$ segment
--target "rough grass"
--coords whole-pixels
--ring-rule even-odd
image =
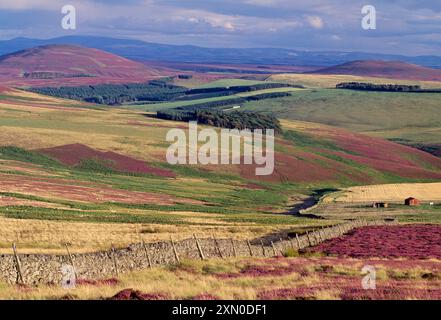
[[[255,225],[217,224],[209,224],[212,214],[208,215],[200,213],[188,212],[180,212],[175,214],[182,220],[189,218],[193,219],[196,217],[208,223],[182,224],[120,223],[88,222],[56,220],[14,219],[0,216],[0,253],[11,253],[11,243],[16,242],[20,253],[49,253],[66,254],[64,243],[69,243],[70,252],[91,252],[107,250],[113,245],[117,247],[126,247],[131,244],[143,241],[148,242],[169,241],[171,235],[176,240],[192,238],[194,233],[201,238],[210,238],[214,235],[219,239],[227,238],[242,239],[249,239],[263,236],[269,232],[274,232],[287,226],[268,226],[260,227]]]
[[[440,299],[440,288],[439,261],[424,261],[412,262],[404,260],[387,260],[363,261],[359,260],[323,257],[297,258],[238,259],[198,261],[185,261],[175,266],[158,268],[121,275],[118,279],[98,282],[84,281],[74,289],[67,290],[60,286],[20,287],[3,284],[0,285],[0,299],[58,299],[68,296],[74,299],[98,299],[109,298],[121,291],[128,288],[139,291],[147,297],[159,299],[166,297],[170,299],[200,299],[204,297],[211,299],[273,299],[280,300],[311,299],[431,299]],[[377,274],[377,290],[363,290],[361,283],[363,276],[361,269],[366,263],[375,266]]]

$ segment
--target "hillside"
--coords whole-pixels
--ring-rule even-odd
[[[394,79],[419,80],[422,81],[441,81],[441,70],[424,67],[418,65],[397,61],[379,61],[381,60],[374,61],[362,60],[360,61],[354,61],[331,67],[324,68],[310,72],[313,74],[336,75],[349,75],[373,77],[378,77]]]
[[[5,243],[7,247],[0,247],[0,251],[10,250],[8,239],[14,238],[14,232],[31,235],[19,239],[21,252],[34,252],[37,241],[40,252],[63,252],[62,242],[69,242],[73,252],[99,250],[112,245],[125,246],[142,238],[146,241],[191,237],[193,233],[203,236],[254,238],[292,228],[319,226],[323,224],[322,220],[282,214],[303,201],[337,188],[356,185],[441,180],[441,159],[408,147],[329,126],[297,121],[281,121],[285,133],[276,137],[275,152],[275,169],[273,175],[256,177],[253,165],[172,166],[166,163],[166,151],[169,145],[165,138],[170,129],[187,129],[187,123],[161,120],[146,116],[144,112],[93,105],[16,90],[6,90],[0,97],[0,211],[0,243]],[[327,223],[338,222],[330,219]]]
[[[291,93],[291,96],[264,101],[255,101],[246,103],[241,109],[257,112],[270,112],[283,119],[299,120],[326,124],[346,129],[416,147],[437,154],[441,137],[441,114],[439,110],[440,93],[414,93],[384,92],[367,92],[335,89],[336,84],[343,82],[366,82],[378,84],[393,83],[407,85],[418,85],[428,89],[441,87],[441,82],[431,81],[402,80],[346,75],[327,75],[311,74],[305,75],[286,74],[271,76],[269,80],[286,82],[296,85],[303,85],[308,89]]]
[[[142,82],[161,77],[159,72],[140,63],[106,52],[100,50],[70,45],[46,45],[16,52],[0,57],[0,84],[5,85],[45,86],[50,85],[58,86],[63,85],[71,85],[105,83],[119,83]]]

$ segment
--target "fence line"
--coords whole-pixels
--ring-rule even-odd
[[[0,255],[0,275],[7,283],[23,283],[31,285],[42,284],[56,284],[61,282],[62,276],[61,270],[64,265],[71,265],[75,271],[75,276],[82,279],[97,279],[120,275],[121,273],[180,262],[183,258],[203,260],[213,258],[244,257],[267,257],[282,254],[289,248],[296,250],[302,250],[333,238],[339,237],[356,228],[367,226],[388,224],[395,223],[382,220],[369,221],[362,219],[314,230],[276,241],[264,240],[241,240],[209,238],[199,238],[195,235],[191,238],[178,241],[172,240],[153,243],[145,243],[133,244],[126,248],[116,249],[112,246],[110,251],[78,254],[72,254],[66,245],[67,255],[20,254],[15,244],[13,246],[13,255],[6,254]]]

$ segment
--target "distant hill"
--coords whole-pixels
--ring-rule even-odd
[[[399,55],[355,52],[321,51],[305,51],[281,48],[207,48],[189,45],[175,45],[151,43],[132,39],[118,39],[105,37],[85,36],[65,36],[60,38],[44,39],[16,38],[9,40],[0,41],[0,54],[5,54],[37,46],[52,44],[71,44],[94,48],[106,51],[134,60],[142,60],[180,62],[189,62],[201,64],[206,63],[249,64],[273,64],[299,66],[331,66],[357,60],[377,60],[400,61],[431,67],[441,68],[441,56],[421,56],[411,57]]]
[[[45,45],[12,53],[0,57],[0,85],[30,85],[34,86],[47,85],[71,85],[105,83],[117,83],[142,82],[161,77],[159,72],[140,63],[106,52],[100,50],[70,45]]]
[[[310,72],[316,74],[352,75],[359,76],[380,77],[384,78],[413,80],[428,81],[441,81],[441,70],[429,68],[413,64],[397,61],[382,61],[378,60],[374,61],[368,61],[365,60],[361,61],[354,61],[335,66],[325,68]]]

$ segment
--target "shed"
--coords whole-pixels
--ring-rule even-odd
[[[408,197],[410,198],[405,199],[405,205],[412,206],[416,206],[420,204],[420,201],[417,199],[412,197]]]
[[[389,206],[389,204],[385,202],[375,202],[374,204],[373,202],[373,207],[376,208],[388,208]]]

